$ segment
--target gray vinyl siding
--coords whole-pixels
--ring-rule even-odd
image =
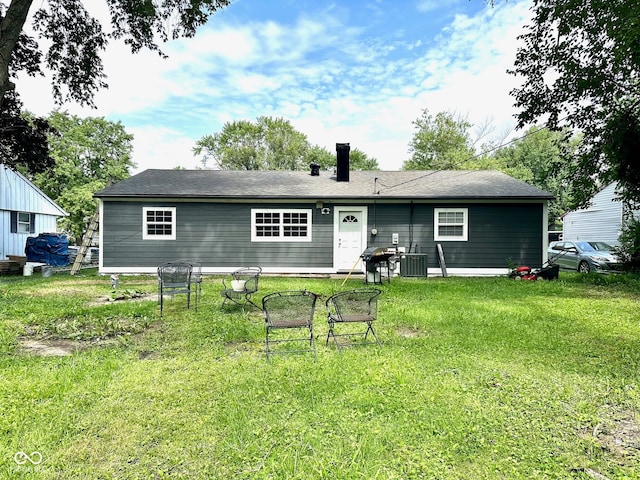
[[[494,268],[507,267],[512,263],[518,265],[529,265],[533,267],[541,266],[543,259],[543,207],[539,204],[519,205],[477,205],[469,209],[469,243],[460,260],[461,264],[465,263],[471,268],[482,266]],[[447,258],[447,266],[451,260]]]
[[[438,268],[436,243],[441,243],[445,254],[445,260],[448,268],[506,268],[510,263],[537,266],[542,264],[542,246],[543,205],[537,204],[414,204],[412,213],[409,205],[376,205],[374,215],[372,205],[369,209],[370,232],[374,225],[379,233],[375,236],[369,235],[369,245],[381,247],[391,246],[392,233],[399,233],[399,246],[412,253],[427,253],[429,268]],[[449,241],[434,242],[434,208],[468,208],[469,223],[468,230],[468,241],[453,242]]]
[[[232,268],[241,265],[258,265],[262,267],[288,267],[331,268],[333,260],[333,216],[321,214],[314,204],[259,204],[183,203],[103,202],[103,266],[107,268],[118,267],[154,267],[164,262],[183,258],[200,259],[205,267]],[[251,242],[251,209],[255,207],[281,209],[312,209],[312,242]],[[176,207],[176,240],[142,240],[142,208],[151,207]]]
[[[163,262],[186,258],[202,260],[204,267],[231,268],[246,265],[277,268],[284,272],[288,269],[304,269],[333,268],[334,215],[322,215],[314,203],[267,203],[129,202],[104,201],[103,205],[102,246],[104,268],[155,267]],[[542,265],[543,207],[542,203],[520,204],[430,204],[372,204],[368,206],[368,246],[386,247],[392,245],[392,233],[398,233],[400,246],[411,252],[428,254],[429,268],[438,268],[433,228],[434,208],[468,208],[468,241],[442,243],[448,268],[506,268],[511,264],[538,266]],[[312,213],[312,242],[251,242],[251,208],[298,209],[310,209]],[[146,207],[176,207],[176,240],[142,240],[142,209]],[[375,236],[370,233],[374,226],[378,232]]]

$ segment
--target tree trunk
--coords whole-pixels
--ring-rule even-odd
[[[9,67],[11,60],[11,56],[27,18],[29,10],[32,4],[33,0],[12,0],[4,17],[0,17],[0,108],[6,92],[14,87],[9,78]]]

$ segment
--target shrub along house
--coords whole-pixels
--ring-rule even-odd
[[[308,171],[147,170],[95,193],[100,202],[100,273],[154,273],[160,263],[180,259],[196,259],[202,262],[204,273],[227,273],[241,266],[261,266],[265,273],[322,274],[363,270],[360,257],[366,248],[395,246],[410,253],[426,254],[430,274],[440,274],[436,245],[441,243],[449,275],[494,275],[507,273],[510,263],[540,266],[546,258],[547,238],[547,202],[554,197],[548,193],[496,171],[349,171],[349,144],[338,144],[336,173],[321,171],[315,166]]]

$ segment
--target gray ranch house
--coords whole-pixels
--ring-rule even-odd
[[[243,266],[261,266],[265,273],[298,274],[327,274],[363,270],[361,256],[368,247],[395,247],[408,253],[420,254],[428,263],[429,276],[441,274],[436,245],[442,245],[448,275],[498,275],[507,273],[510,263],[539,266],[546,260],[547,238],[547,204],[553,195],[496,171],[349,171],[348,157],[341,162],[339,154],[337,173],[321,171],[315,165],[308,171],[147,170],[95,193],[100,203],[100,274],[154,273],[160,263],[180,259],[201,260],[204,273],[226,273]]]

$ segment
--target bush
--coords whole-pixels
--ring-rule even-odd
[[[616,253],[620,258],[624,265],[625,269],[632,271],[640,271],[640,220],[632,217],[624,223],[620,237],[620,245],[615,249]]]

